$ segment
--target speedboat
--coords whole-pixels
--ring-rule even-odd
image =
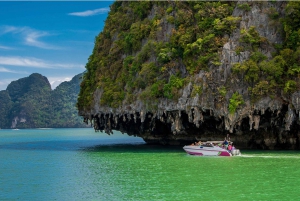
[[[239,149],[235,149],[230,151],[226,149],[219,146],[215,146],[213,143],[209,142],[204,142],[200,145],[187,145],[182,148],[190,155],[209,156],[234,156],[241,155]]]

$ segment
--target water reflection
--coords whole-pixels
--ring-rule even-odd
[[[36,150],[59,151],[76,151],[80,150],[91,151],[97,151],[102,149],[103,146],[105,149],[112,146],[116,146],[118,148],[124,148],[128,147],[128,148],[140,145],[145,145],[145,142],[141,141],[140,140],[136,141],[129,140],[128,142],[124,141],[120,141],[104,140],[106,141],[98,140],[59,140],[61,141],[56,140],[52,140],[50,141],[39,141],[21,142],[4,144],[0,145],[0,151],[1,149],[24,150]]]

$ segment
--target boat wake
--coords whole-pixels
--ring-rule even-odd
[[[300,159],[300,156],[286,155],[275,156],[277,155],[273,156],[263,155],[249,155],[245,154],[247,155],[242,155],[239,157],[250,158],[276,158],[280,159],[287,158],[291,158]]]

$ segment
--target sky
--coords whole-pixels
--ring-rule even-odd
[[[47,77],[53,89],[62,82],[71,80],[76,75],[85,71],[85,66],[93,50],[95,38],[103,29],[112,1],[89,1],[85,2],[79,1],[0,1],[0,90],[5,90],[8,84],[12,81],[28,76],[33,73],[39,73]]]

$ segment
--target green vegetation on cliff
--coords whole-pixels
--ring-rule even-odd
[[[10,98],[8,91],[4,90],[3,90],[1,91],[0,92],[0,124],[0,128],[2,128],[6,126],[4,125],[9,125],[9,123],[11,123],[9,118],[9,114],[11,110],[13,103],[11,100],[11,96]]]
[[[75,105],[77,100],[82,74],[76,76],[69,82],[62,82],[56,89],[52,90],[47,78],[37,73],[35,73],[27,77],[11,82],[5,90],[0,91],[0,128],[9,128],[13,127],[24,128],[57,127],[83,127],[85,126],[78,114]]]
[[[152,2],[148,1],[138,2],[123,2],[117,1],[112,6],[103,31],[96,37],[94,50],[86,66],[87,71],[84,76],[77,104],[79,110],[91,109],[94,91],[98,88],[103,90],[100,102],[101,106],[118,107],[124,101],[129,104],[139,99],[149,104],[159,98],[178,99],[180,91],[185,84],[187,78],[197,73],[201,70],[208,70],[210,66],[216,66],[220,64],[218,50],[227,42],[228,34],[235,30],[240,18],[231,16],[236,2],[199,2],[195,1],[187,2]],[[200,93],[202,89],[199,85],[193,94]]]
[[[21,118],[26,116],[23,122],[17,127],[27,127],[32,128],[39,127],[39,125],[47,125],[47,123],[51,118],[51,114],[49,110],[50,101],[50,97],[51,87],[49,82],[46,77],[39,75],[41,74],[34,73],[28,77],[19,79],[19,80],[11,82],[8,86],[7,89],[13,103],[13,105],[8,119],[11,121],[16,117]],[[9,121],[10,124],[5,126],[9,128],[11,124]]]
[[[264,46],[270,42],[265,38],[260,36],[253,25],[249,30],[242,29],[240,41],[243,45],[242,49],[248,49],[251,53],[250,59],[241,63],[235,64],[233,68],[233,72],[243,75],[243,79],[250,84],[249,91],[253,101],[255,101],[264,96],[269,96],[274,97],[281,94],[287,95],[291,94],[300,88],[300,25],[299,21],[300,13],[300,2],[288,2],[285,11],[285,16],[280,18],[278,13],[274,8],[269,10],[269,16],[272,20],[276,20],[281,22],[280,26],[282,26],[283,32],[284,43],[276,46],[276,51],[271,59],[268,59],[260,50],[264,50]]]
[[[250,12],[252,5],[261,6],[265,3],[276,4],[272,2],[248,2],[242,3],[221,1],[221,2],[178,1],[172,2],[154,2],[150,1],[128,2],[117,1],[112,6],[103,31],[95,39],[95,46],[86,66],[87,70],[82,80],[77,106],[80,111],[89,111],[96,104],[113,108],[117,108],[123,104],[131,104],[140,99],[149,109],[154,108],[159,98],[177,100],[181,96],[183,87],[192,82],[192,97],[207,93],[207,87],[202,80],[194,77],[202,71],[210,73],[221,65],[221,50],[232,34],[238,30],[240,37],[235,51],[237,55],[247,52],[251,56],[239,63],[232,65],[232,78],[241,77],[248,89],[242,95],[230,89],[233,81],[227,80],[224,87],[217,86],[218,91],[213,93],[219,93],[218,99],[232,101],[228,103],[228,108],[231,114],[243,103],[243,96],[250,96],[253,103],[264,96],[288,96],[299,89],[300,65],[300,25],[299,21],[300,11],[300,2],[287,2],[283,4],[284,8],[284,15],[270,5],[264,12],[268,14],[269,22],[275,24],[282,33],[283,44],[271,44],[266,37],[261,36],[254,25],[244,29],[239,25],[243,15],[236,17],[232,15],[235,8],[245,13]],[[94,93],[97,89],[101,91],[100,103],[94,103]],[[273,53],[265,56],[265,52]],[[275,49],[270,51],[269,47]]]

